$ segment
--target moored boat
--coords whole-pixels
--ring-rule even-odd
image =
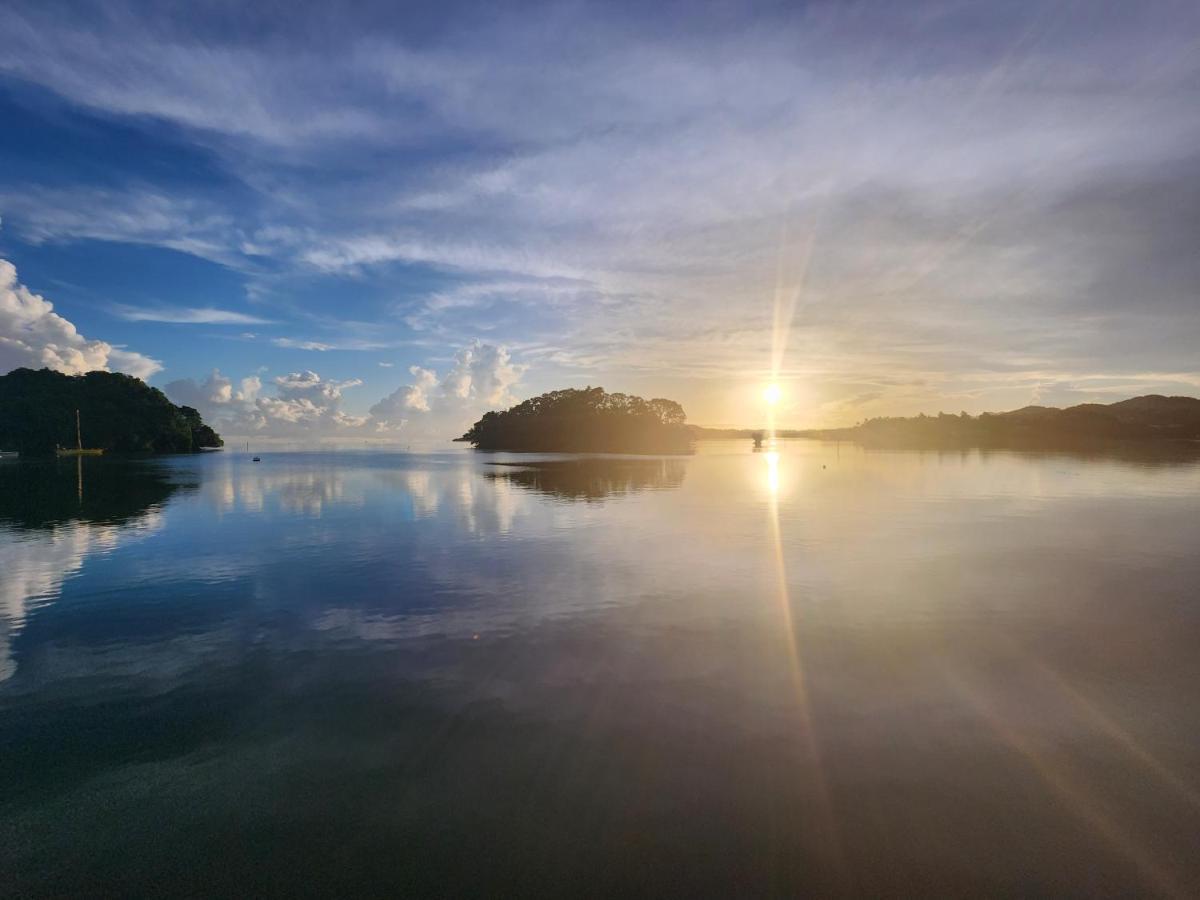
[[[100,456],[105,452],[103,448],[83,448],[81,438],[80,414],[77,408],[76,413],[77,439],[77,447],[73,449],[69,448],[56,447],[56,456],[61,457],[94,456]]]

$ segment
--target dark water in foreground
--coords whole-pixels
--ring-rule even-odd
[[[715,443],[694,459],[498,466],[486,455],[267,454],[260,465],[230,453],[133,463],[104,460],[0,463],[0,892],[7,896],[617,894],[1196,895],[1200,886],[1200,469],[1193,456],[867,453],[847,447],[798,442],[771,456]]]

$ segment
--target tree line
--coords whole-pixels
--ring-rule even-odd
[[[82,446],[116,452],[171,452],[223,446],[223,441],[194,408],[172,404],[162,392],[129,375],[99,371],[70,376],[48,369],[18,368],[0,378],[0,450],[15,450],[29,456],[51,455],[57,447],[76,447],[76,409],[79,413]]]
[[[686,414],[678,402],[663,398],[647,399],[622,393],[608,393],[602,387],[556,390],[529,399],[507,410],[488,412],[459,439],[485,450],[639,453],[690,453],[693,437],[686,425]]]

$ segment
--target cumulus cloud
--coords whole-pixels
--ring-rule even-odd
[[[367,425],[370,417],[350,414],[342,409],[344,390],[361,385],[361,379],[352,379],[341,381],[325,379],[313,371],[294,372],[274,378],[271,383],[274,394],[262,396],[263,383],[259,376],[253,375],[241,379],[235,389],[233,380],[215,369],[204,380],[182,379],[167,384],[163,390],[173,402],[195,407],[219,431],[230,434],[256,433],[271,436],[284,435],[317,437]]]
[[[81,335],[70,321],[55,312],[52,303],[19,283],[15,266],[7,260],[0,259],[0,373],[22,366],[38,368],[46,367],[68,374],[78,374],[95,370],[116,370],[141,378],[146,378],[163,369],[160,362],[147,356],[118,347],[101,340],[90,340]]]
[[[182,379],[171,382],[164,387],[164,391],[174,403],[193,407],[206,416],[213,415],[219,408],[227,408],[235,403],[252,403],[256,400],[261,389],[261,379],[257,376],[251,376],[241,379],[238,389],[234,390],[233,380],[221,374],[219,370],[213,369],[203,382],[197,382],[192,379]]]
[[[430,408],[430,392],[437,386],[437,377],[436,372],[417,366],[412,366],[409,370],[415,380],[412,384],[402,387],[392,396],[399,399],[399,407],[405,410],[428,412]],[[398,405],[394,402],[389,405],[387,399],[371,409],[373,414],[381,414]]]
[[[240,383],[242,399],[253,403],[257,399],[262,386],[261,379],[256,375],[243,378]]]
[[[371,416],[378,422],[395,424],[405,420],[408,413],[441,413],[460,418],[490,406],[507,405],[513,401],[511,389],[519,380],[526,367],[512,363],[508,349],[476,340],[456,353],[453,366],[440,377],[436,371],[418,366],[411,367],[412,382],[400,388],[370,408]]]

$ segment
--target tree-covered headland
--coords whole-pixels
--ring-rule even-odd
[[[693,435],[686,425],[686,414],[677,402],[661,398],[649,400],[621,393],[609,393],[598,387],[553,391],[525,401],[507,410],[488,412],[460,439],[484,450],[658,454],[691,453],[693,448]]]
[[[1173,440],[1194,441],[1200,439],[1200,399],[1183,396],[1146,395],[1108,404],[1085,403],[1063,409],[1039,406],[1028,406],[1012,411],[977,415],[940,413],[936,416],[921,415],[909,418],[873,418],[850,428],[805,432],[806,437],[852,440],[866,445],[928,447],[965,446],[992,447],[1052,447],[1087,441],[1107,440],[1124,441]]]
[[[159,452],[188,451],[224,445],[219,435],[203,421],[198,411],[190,407],[173,405],[161,391],[132,376],[95,370],[82,375],[67,375],[47,369],[18,368],[0,378],[0,450],[17,450],[28,456],[52,455],[57,446],[76,447],[76,409],[79,413],[83,446],[115,452]]]

